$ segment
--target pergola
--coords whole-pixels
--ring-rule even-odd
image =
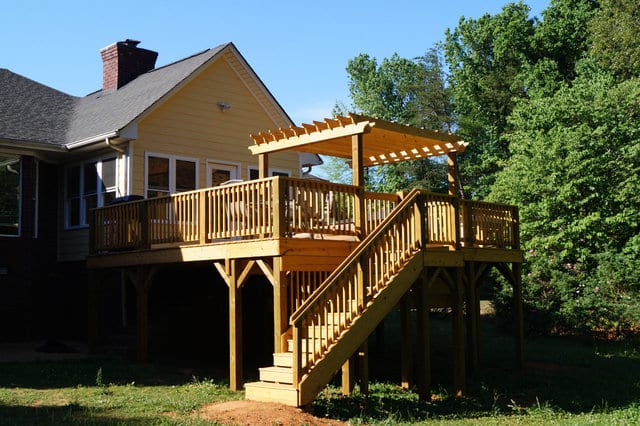
[[[249,148],[253,154],[259,156],[260,178],[267,177],[269,153],[286,150],[292,150],[351,159],[352,173],[352,184],[356,186],[364,185],[363,172],[365,167],[373,166],[444,155],[448,155],[449,173],[449,194],[454,195],[458,185],[457,174],[456,154],[465,150],[468,144],[453,134],[417,128],[366,116],[352,113],[346,116],[340,116],[298,126],[251,134],[255,144]]]

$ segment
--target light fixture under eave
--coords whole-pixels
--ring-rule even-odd
[[[228,103],[222,101],[218,101],[217,104],[217,105],[221,112],[227,111],[227,110],[231,108],[231,105]]]

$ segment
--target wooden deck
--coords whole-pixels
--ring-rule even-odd
[[[273,286],[274,336],[274,367],[261,372],[262,382],[247,385],[247,397],[299,405],[308,403],[344,363],[345,389],[349,389],[349,356],[360,347],[379,322],[413,288],[421,298],[415,307],[421,311],[422,324],[428,324],[427,312],[431,307],[448,306],[454,309],[455,372],[455,393],[463,392],[465,364],[463,305],[467,305],[468,355],[472,370],[478,364],[479,314],[478,281],[487,267],[496,266],[514,285],[515,310],[521,312],[519,265],[522,261],[518,238],[518,211],[515,206],[463,200],[451,195],[414,191],[407,194],[385,194],[364,192],[361,187],[295,178],[274,177],[94,209],[91,216],[89,269],[97,272],[111,268],[127,271],[138,292],[138,357],[146,359],[146,316],[149,287],[159,264],[211,261],[229,286],[230,380],[232,389],[242,388],[242,309],[240,292],[249,274],[263,273]],[[516,356],[522,360],[522,320],[516,324]],[[90,332],[97,327],[90,317]],[[428,377],[419,382],[428,388]],[[428,334],[421,324],[419,332]]]
[[[357,245],[360,235],[368,235],[390,214],[402,198],[400,194],[363,193],[363,206],[358,206],[358,187],[313,180],[288,178],[281,176],[242,183],[181,193],[170,196],[114,205],[93,210],[91,215],[89,268],[96,268],[221,259],[283,256],[288,258],[289,266],[307,270],[317,264],[309,265],[297,257],[324,257],[342,259]],[[444,194],[427,193],[425,197],[427,245],[433,248],[446,248],[452,252],[461,250],[466,258],[518,256],[518,211],[514,206],[463,200]]]

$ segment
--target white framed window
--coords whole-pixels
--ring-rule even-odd
[[[22,173],[21,160],[19,156],[7,155],[0,155],[0,235],[5,236],[17,237],[20,236],[20,227],[22,191]]]
[[[69,166],[65,168],[64,184],[65,196],[65,228],[69,229],[87,226],[88,222],[90,209],[107,205],[116,197],[117,189],[117,157],[108,157],[96,160],[87,161]]]
[[[269,168],[269,176],[280,176],[291,177],[291,170],[277,169]],[[249,180],[254,180],[259,178],[259,168],[255,166],[248,166],[248,172]]]
[[[240,163],[231,163],[222,161],[208,160],[206,167],[207,168],[206,183],[207,187],[213,187],[218,186],[225,182],[240,179],[239,170],[240,172]]]
[[[193,158],[181,157],[155,153],[145,153],[145,194],[147,198],[169,195],[170,194],[197,189],[198,165],[198,160]]]

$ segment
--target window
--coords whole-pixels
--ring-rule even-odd
[[[146,197],[153,197],[165,196],[177,192],[193,190],[197,188],[197,159],[180,158],[158,154],[147,154],[146,159]]]
[[[291,172],[286,170],[283,170],[269,169],[269,175],[272,176],[280,176],[289,177],[291,176]],[[259,170],[258,168],[253,166],[249,166],[248,172],[249,176],[249,180],[254,180],[259,178]]]
[[[18,236],[20,231],[20,210],[21,188],[21,165],[20,158],[16,156],[4,156],[0,155],[0,235]]]
[[[107,205],[116,197],[116,179],[117,173],[115,157],[78,164],[68,167],[65,174],[65,227],[70,228],[88,225],[89,211],[93,208]]]
[[[215,187],[227,182],[239,179],[238,172],[239,168],[238,164],[227,163],[208,161],[207,164],[207,187]]]

